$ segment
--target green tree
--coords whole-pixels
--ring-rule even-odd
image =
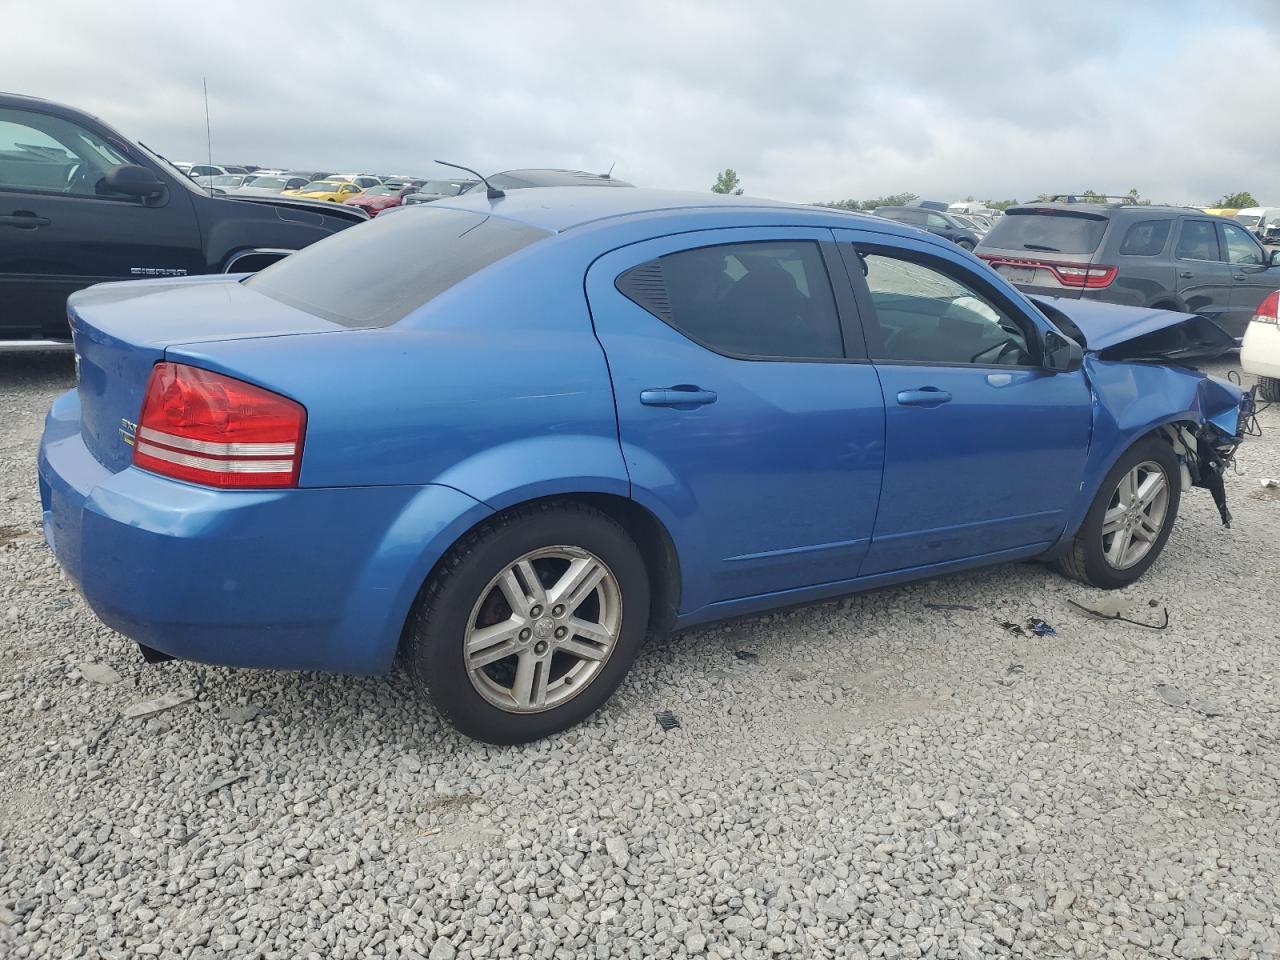
[[[1011,207],[1019,204],[1018,199],[994,200],[990,199],[983,201],[986,207],[995,210],[1006,210]]]
[[[740,184],[739,178],[735,170],[731,168],[727,168],[718,174],[715,184],[711,187],[712,193],[742,195],[744,191]]]
[[[820,202],[815,205],[819,206],[856,211],[870,211],[882,206],[904,206],[919,198],[915,193],[904,192],[873,199],[861,200],[849,199],[834,201]]]
[[[1241,209],[1251,207],[1255,207],[1259,205],[1251,193],[1247,191],[1243,191],[1235,193],[1226,194],[1219,200],[1217,206],[1223,208],[1232,208]]]
[[[1141,198],[1138,188],[1131,188],[1125,196],[1129,203],[1137,205],[1150,205],[1152,200]]]

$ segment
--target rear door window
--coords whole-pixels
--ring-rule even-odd
[[[1172,220],[1148,220],[1136,222],[1128,227],[1119,250],[1119,255],[1136,256],[1157,256],[1164,250],[1171,228]]]
[[[818,244],[811,241],[764,241],[696,248],[667,255],[633,268],[617,278],[615,285],[620,292],[697,343],[721,354],[747,359],[833,359],[845,356],[840,323],[829,279]]]
[[[444,291],[490,265],[549,235],[546,231],[517,222],[474,212],[420,207],[395,216],[339,232],[273,264],[243,282],[257,292],[317,316],[348,327],[383,327],[396,322]]]
[[[1108,217],[1090,212],[1039,208],[1009,209],[1004,216],[1000,217],[984,241],[984,247],[1012,250],[1077,254],[1091,254],[1096,251],[1110,222]]]
[[[1219,248],[1217,233],[1214,222],[1208,220],[1184,219],[1181,225],[1175,255],[1178,259],[1216,262],[1222,259]]]

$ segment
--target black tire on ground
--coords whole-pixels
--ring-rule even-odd
[[[965,240],[961,240],[957,242],[958,246],[967,251],[971,251],[974,249],[974,245],[971,241]]]
[[[1160,437],[1150,435],[1126,451],[1105,478],[1070,548],[1057,561],[1058,570],[1067,576],[1092,586],[1104,589],[1120,589],[1136,581],[1155,561],[1162,551],[1176,521],[1182,483],[1180,464],[1170,444]],[[1108,561],[1103,548],[1103,519],[1122,479],[1128,472],[1145,461],[1154,462],[1164,471],[1168,492],[1168,501],[1162,526],[1151,548],[1144,557],[1128,568],[1118,569]]]
[[[1280,401],[1280,379],[1269,377],[1258,377],[1259,389],[1259,395],[1263,401],[1274,402]]]
[[[512,509],[475,529],[450,549],[422,590],[407,625],[401,653],[412,682],[450,724],[468,736],[499,745],[533,741],[568,728],[586,718],[607,701],[627,673],[647,633],[650,607],[650,585],[644,559],[627,532],[607,515],[587,505],[565,501],[551,501]],[[466,667],[464,647],[472,616],[493,578],[530,552],[555,546],[575,547],[592,553],[613,573],[621,598],[621,621],[613,651],[581,690],[561,705],[533,713],[508,712],[480,695]]]

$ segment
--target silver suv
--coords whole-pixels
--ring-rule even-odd
[[[1241,337],[1257,306],[1268,293],[1280,287],[1280,251],[1269,252],[1241,224],[1191,208],[1113,203],[1057,201],[1009,208],[979,244],[974,253],[1028,294],[1090,299],[1201,314],[1215,320],[1236,338]]]

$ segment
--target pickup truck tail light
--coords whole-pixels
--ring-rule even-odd
[[[1118,273],[1118,266],[1067,263],[1027,258],[1020,258],[978,253],[981,258],[991,264],[993,268],[1003,265],[1044,269],[1052,272],[1061,285],[1074,288],[1097,289],[1108,287],[1115,279]]]
[[[306,410],[295,401],[254,385],[213,372],[182,364],[161,361],[153,367],[146,389],[135,437],[133,464],[148,471],[176,479],[219,488],[276,488],[297,486],[306,422]]]
[[[1276,290],[1267,295],[1256,308],[1252,322],[1275,325],[1280,324],[1280,290]]]

